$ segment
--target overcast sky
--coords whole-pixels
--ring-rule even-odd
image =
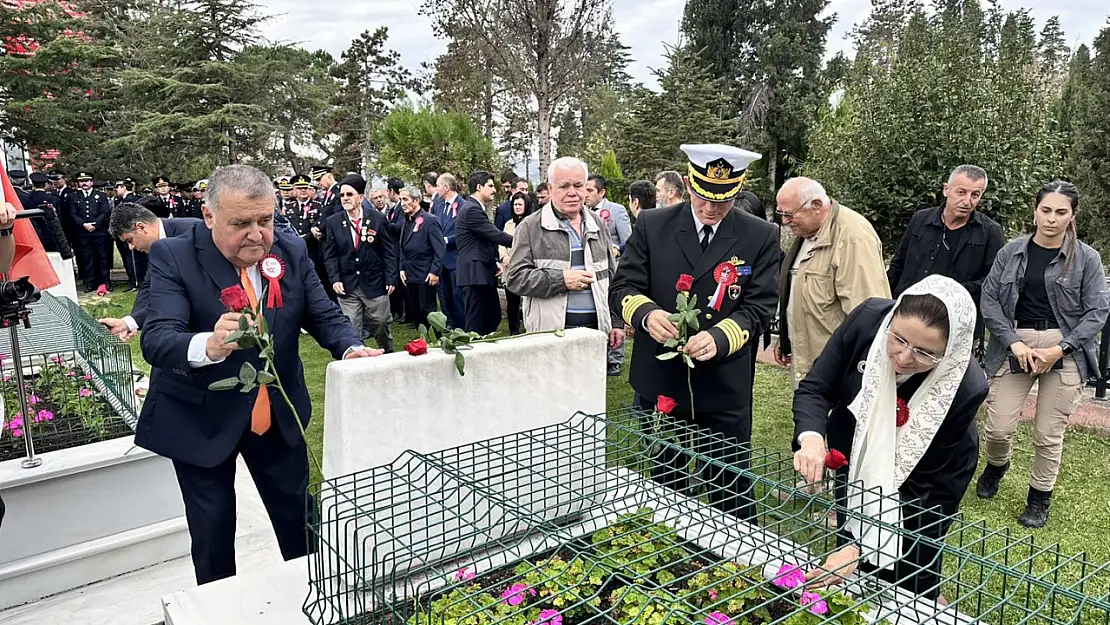
[[[415,71],[423,61],[433,61],[443,49],[443,43],[433,35],[429,21],[417,13],[418,0],[318,0],[314,2],[299,0],[257,0],[266,12],[278,15],[263,27],[265,36],[270,40],[296,43],[310,49],[324,49],[337,57],[362,30],[389,27],[389,46],[400,52],[403,64]],[[629,71],[635,79],[651,87],[656,86],[650,70],[663,66],[664,44],[677,43],[679,25],[685,0],[614,0],[615,25],[634,59]],[[1107,22],[1108,11],[1105,0],[1000,0],[1005,9],[1029,8],[1037,21],[1038,30],[1051,15],[1059,15],[1069,43],[1073,48],[1080,42],[1090,44],[1098,32]],[[832,0],[829,11],[838,14],[828,44],[829,56],[840,50],[850,50],[850,43],[844,38],[853,24],[865,18],[870,6],[869,0]]]

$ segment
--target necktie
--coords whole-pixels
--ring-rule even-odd
[[[360,236],[360,219],[352,219],[353,228],[354,236],[354,248],[357,252],[359,246]]]
[[[259,388],[258,395],[252,410],[251,423],[251,432],[262,436],[271,426],[271,404],[267,386],[263,383]],[[259,304],[255,290],[246,269],[242,268],[239,273],[242,285],[254,310],[259,312]]]
[[[712,226],[708,225],[704,225],[702,229],[703,236],[702,237],[700,243],[701,248],[703,252],[707,249],[710,243],[710,238],[713,232]]]

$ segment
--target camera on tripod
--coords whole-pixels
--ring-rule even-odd
[[[26,328],[30,328],[29,315],[29,305],[41,299],[41,292],[30,281],[28,277],[23,277],[13,281],[0,281],[0,327],[9,327],[17,323],[22,322]]]

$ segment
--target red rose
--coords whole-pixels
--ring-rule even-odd
[[[825,455],[825,465],[827,468],[835,471],[847,466],[848,462],[843,453],[836,449],[832,449]]]
[[[238,285],[234,285],[221,290],[220,299],[229,312],[243,312],[251,307],[250,300],[242,286]]]
[[[106,296],[108,293],[108,289],[106,285],[102,284],[98,288],[96,292],[98,296]]]
[[[908,422],[910,415],[908,405],[902,398],[897,398],[897,404],[896,421],[897,427],[902,427]]]
[[[689,274],[681,274],[676,283],[676,291],[687,292],[691,290],[693,285],[693,277]]]
[[[661,413],[666,415],[670,415],[677,405],[675,400],[667,396],[659,395],[657,398],[656,410]]]
[[[411,341],[406,344],[405,349],[410,355],[415,356],[421,355],[427,353],[428,346],[424,338],[420,338]]]

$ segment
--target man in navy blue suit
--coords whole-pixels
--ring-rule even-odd
[[[108,229],[111,237],[124,244],[129,250],[139,253],[137,259],[142,257],[143,275],[130,315],[120,318],[104,318],[97,320],[113,334],[122,340],[126,341],[133,337],[143,326],[149,306],[149,277],[146,271],[146,256],[155,242],[168,237],[176,237],[202,223],[201,219],[185,218],[158,218],[151,210],[137,203],[128,202],[117,205],[113,210]]]
[[[244,164],[221,167],[211,174],[203,213],[206,227],[197,226],[179,237],[157,240],[150,251],[150,305],[141,337],[142,354],[152,368],[151,386],[136,429],[136,445],[172,459],[183,498],[192,542],[192,557],[198,585],[235,575],[234,545],[236,516],[234,484],[237,457],[242,454],[271,519],[283,558],[287,560],[305,555],[316,548],[306,540],[305,520],[316,505],[306,497],[309,475],[305,445],[291,409],[274,390],[264,386],[248,392],[208,390],[213,381],[236,376],[245,361],[261,368],[258,348],[243,348],[227,339],[238,327],[241,313],[227,312],[219,297],[226,287],[241,285],[269,323],[278,376],[304,427],[308,428],[311,406],[298,347],[302,327],[337,359],[380,355],[381,351],[367,349],[338,306],[327,298],[304,244],[291,236],[274,232],[273,184],[265,174]],[[258,265],[267,256],[275,256],[283,266],[279,276],[263,277]],[[283,298],[281,307],[269,307],[265,300],[272,277]]]
[[[512,247],[512,236],[497,229],[487,216],[485,207],[492,203],[496,190],[492,174],[484,171],[473,172],[468,180],[468,185],[471,195],[461,206],[455,226],[458,250],[457,282],[462,289],[465,314],[464,329],[484,335],[494,332],[500,323],[501,315],[500,301],[496,288],[498,246]]]
[[[438,213],[432,212],[440,221],[445,241],[444,269],[438,287],[441,311],[447,316],[449,327],[462,328],[465,324],[465,316],[461,293],[457,280],[458,251],[456,229],[456,221],[464,200],[459,194],[461,187],[457,179],[451,173],[440,174],[437,180],[438,190],[438,197],[442,202]]]

